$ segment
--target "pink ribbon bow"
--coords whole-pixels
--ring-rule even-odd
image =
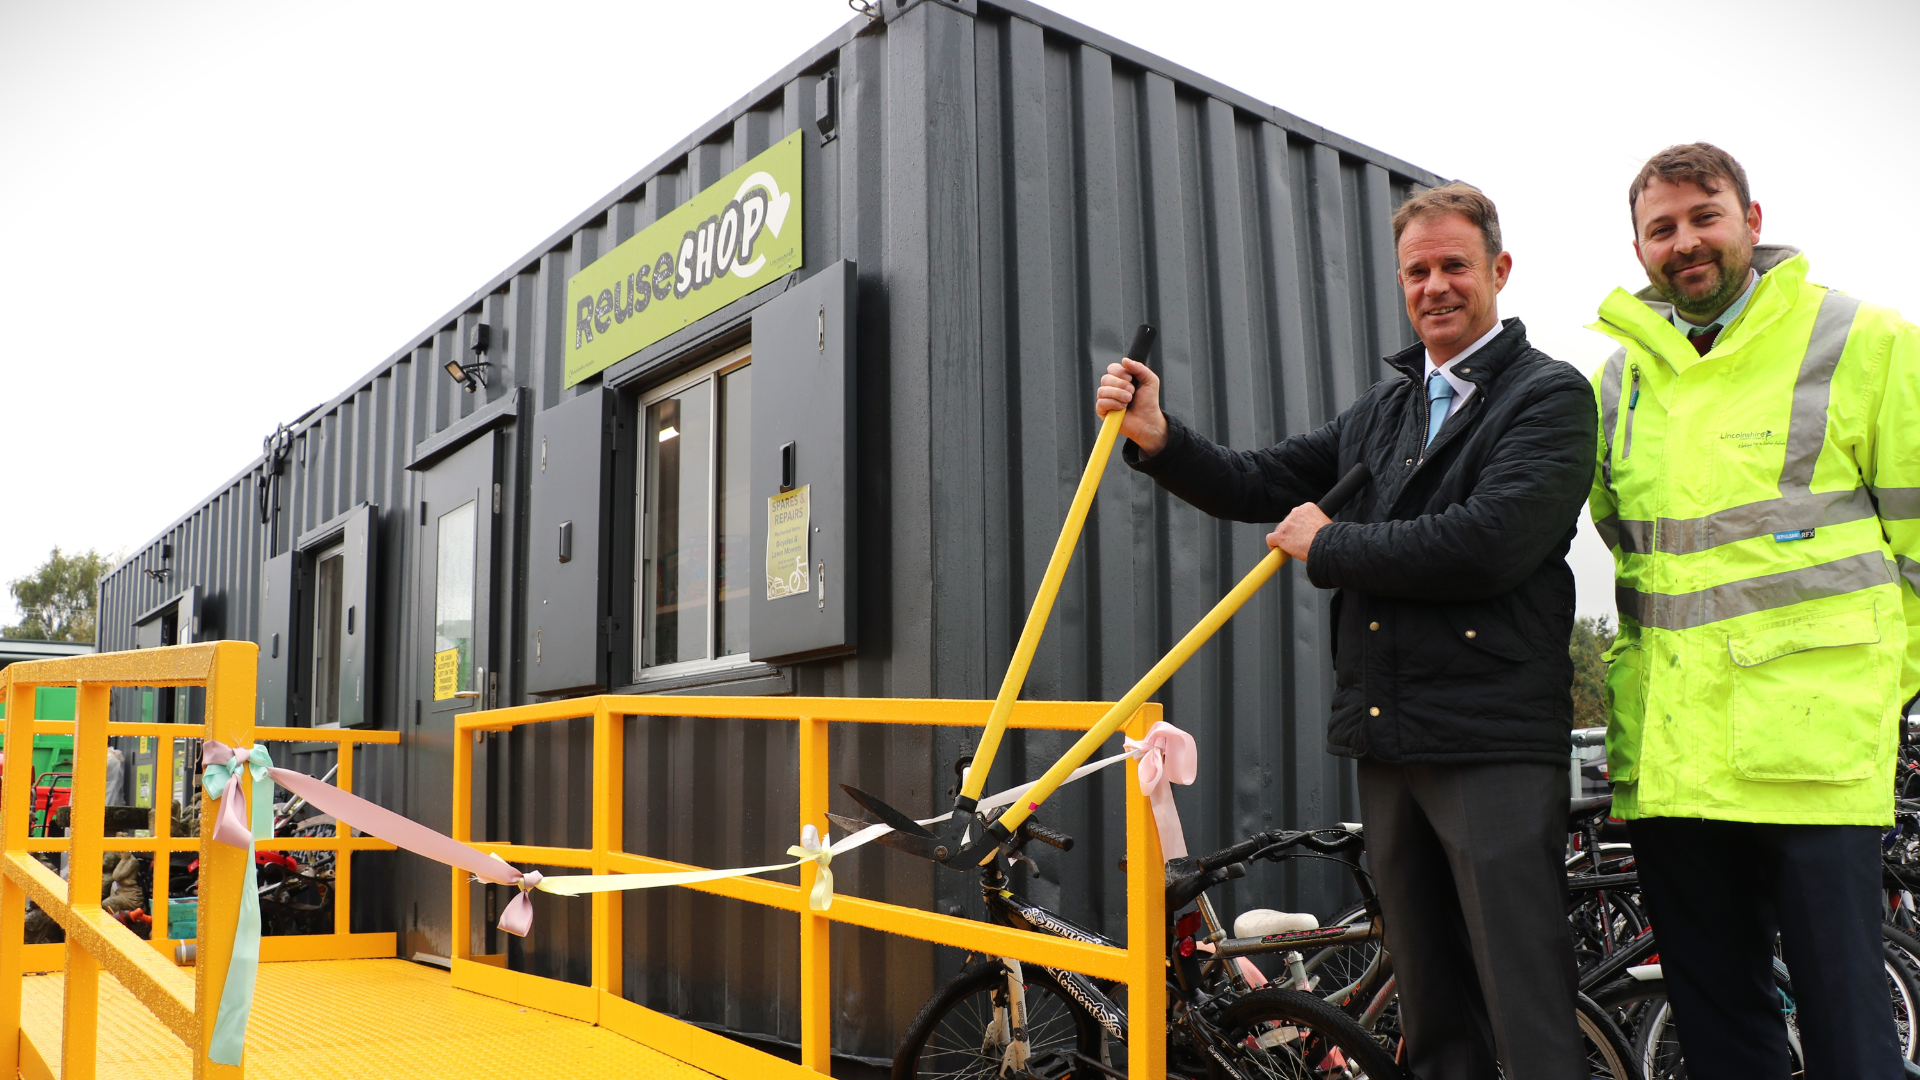
[[[1170,784],[1192,785],[1197,777],[1197,747],[1191,735],[1163,720],[1151,725],[1143,740],[1124,740],[1125,750],[1138,756],[1137,774],[1141,788],[1151,802],[1161,842],[1163,857],[1169,859],[1187,856],[1188,850]]]

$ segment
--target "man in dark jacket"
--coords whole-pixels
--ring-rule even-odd
[[[1573,1014],[1576,979],[1565,915],[1564,850],[1568,809],[1572,671],[1567,647],[1574,611],[1574,583],[1565,559],[1590,482],[1596,426],[1592,390],[1578,372],[1531,347],[1519,319],[1498,320],[1496,299],[1511,267],[1492,202],[1469,185],[1451,184],[1414,195],[1394,215],[1393,231],[1407,314],[1423,343],[1386,359],[1401,374],[1375,385],[1328,425],[1252,453],[1223,448],[1160,412],[1157,377],[1133,360],[1110,368],[1099,392],[1098,412],[1127,406],[1125,459],[1169,491],[1214,516],[1253,523],[1283,519],[1268,541],[1303,563],[1313,585],[1333,590],[1336,686],[1327,749],[1357,760],[1361,811],[1397,974],[1408,1066],[1424,1080],[1485,1080],[1499,1060],[1514,1079],[1569,1080],[1587,1075]],[[1314,504],[1357,461],[1371,468],[1370,484],[1331,523]]]

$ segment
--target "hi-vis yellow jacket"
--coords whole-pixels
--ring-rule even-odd
[[[1603,302],[1595,328],[1622,346],[1594,376],[1602,422],[1589,511],[1615,557],[1620,633],[1609,655],[1607,751],[1618,813],[1625,818],[1678,817],[1785,823],[1890,825],[1900,711],[1920,687],[1920,332],[1898,314],[1807,282],[1807,260],[1792,248],[1760,247],[1753,264],[1763,274],[1743,312],[1700,357],[1650,290],[1636,296],[1618,288]]]

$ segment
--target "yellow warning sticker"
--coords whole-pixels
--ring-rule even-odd
[[[458,689],[458,683],[460,648],[456,647],[438,652],[434,655],[434,701],[452,700]]]

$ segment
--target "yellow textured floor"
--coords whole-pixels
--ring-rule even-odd
[[[391,1080],[434,1077],[578,1080],[595,1078],[698,1080],[711,1075],[597,1026],[452,988],[444,970],[391,959],[290,962],[262,964],[248,1041],[247,1074],[251,1080],[309,1080],[376,1077]],[[98,1076],[115,1080],[172,1080],[190,1076],[187,1053],[118,982],[102,975]],[[55,974],[24,978],[23,1028],[57,1074],[63,976]]]

